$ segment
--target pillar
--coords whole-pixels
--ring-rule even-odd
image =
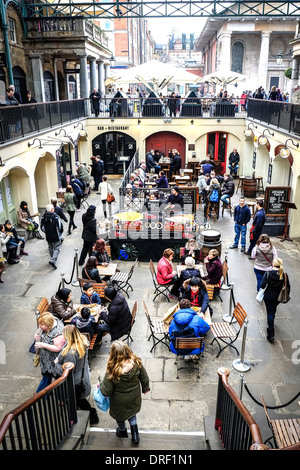
[[[104,97],[105,93],[105,86],[104,81],[105,83],[104,74],[104,63],[101,59],[98,63],[98,88],[100,92],[102,97]]]
[[[94,88],[98,89],[97,83],[96,70],[96,60],[95,58],[91,58],[89,61],[90,73],[90,92],[92,92]]]
[[[287,91],[290,93],[290,97],[292,95],[294,91],[294,87],[299,84],[299,76],[300,60],[299,56],[295,56],[297,57],[293,57],[292,66],[292,71],[291,80],[288,81],[289,87],[291,88]]]
[[[270,32],[268,31],[262,31],[261,34],[261,43],[259,60],[258,71],[258,86],[262,86],[266,91],[270,88],[269,87],[267,83],[268,59],[269,61],[269,50]]]
[[[88,78],[87,62],[87,58],[86,55],[81,55],[80,58],[80,96],[81,98],[85,98],[89,97]]]
[[[38,102],[44,102],[45,100],[44,80],[43,77],[43,70],[41,58],[40,54],[36,54],[32,53],[34,54],[29,54],[29,57],[31,61],[32,70],[33,84],[33,91],[32,93],[35,98]]]

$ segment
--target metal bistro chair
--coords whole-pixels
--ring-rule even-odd
[[[261,393],[261,397],[265,412],[268,424],[272,432],[273,436],[266,440],[265,443],[269,441],[273,438],[274,444],[277,449],[283,449],[290,446],[300,443],[300,419],[295,418],[289,419],[276,419],[274,420],[270,419],[264,399],[263,395]]]
[[[125,338],[123,338],[123,341],[126,341],[126,339],[128,344],[129,342],[129,338],[132,342],[133,340],[132,336],[131,338],[131,333],[133,326],[134,325],[137,312],[137,301],[135,301],[131,314],[131,322],[130,329]]]
[[[169,338],[168,329],[166,325],[164,323],[162,319],[151,319],[151,318],[146,305],[144,301],[143,300],[144,309],[150,330],[150,334],[148,338],[148,342],[152,337],[153,343],[153,345],[150,351],[151,353],[155,347],[160,343],[166,345],[170,351],[169,342]]]
[[[150,260],[150,270],[152,277],[153,283],[155,288],[153,301],[155,300],[157,296],[162,295],[167,298],[168,302],[170,302],[168,295],[170,292],[170,288],[173,287],[169,285],[171,284],[160,284],[157,282],[156,273],[153,262],[154,261]]]
[[[112,276],[110,280],[116,289],[117,290],[122,290],[127,296],[129,298],[128,290],[131,289],[132,292],[134,290],[129,282],[133,274],[136,264],[137,264],[138,258],[137,258],[134,263],[131,267],[128,273],[124,272],[117,272]]]
[[[183,354],[182,350],[186,350],[188,349],[193,350],[198,348],[201,350],[203,346],[204,338],[202,337],[194,337],[190,338],[184,337],[176,337],[175,340],[175,344],[174,346],[177,352],[176,359],[175,363],[177,367],[177,374],[176,378],[179,379],[178,371],[182,369],[192,369],[197,371],[197,378],[200,378],[199,367],[200,357],[197,362],[193,363],[195,365],[189,364],[184,365],[179,367],[179,357],[185,358],[183,357],[190,354]]]
[[[233,347],[239,356],[239,351],[233,344],[238,338],[245,321],[247,314],[241,305],[237,303],[234,309],[232,317],[230,322],[212,322],[211,327],[211,331],[214,337],[211,343],[211,346],[215,340],[218,344],[219,348],[219,352],[216,357],[218,358],[221,353],[224,349],[228,347]],[[234,317],[237,320],[238,326],[236,330],[233,324]],[[221,342],[225,344],[225,346],[221,348]]]

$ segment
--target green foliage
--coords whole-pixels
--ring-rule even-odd
[[[288,77],[286,78],[291,79],[292,72],[292,68],[290,67],[287,69],[286,69],[284,73],[285,77]]]

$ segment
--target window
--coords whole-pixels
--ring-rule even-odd
[[[237,73],[242,73],[243,71],[244,48],[244,45],[240,42],[235,42],[232,47],[232,66],[231,70]]]
[[[13,19],[9,18],[9,35],[11,42],[16,43],[16,28],[15,21]]]

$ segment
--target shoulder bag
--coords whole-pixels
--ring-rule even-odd
[[[290,299],[289,290],[287,286],[287,280],[286,273],[284,273],[284,283],[282,288],[280,292],[277,300],[279,301],[277,302],[284,303],[282,304],[288,303]]]
[[[115,201],[115,198],[113,194],[108,192],[107,195],[106,201],[110,203]],[[108,188],[108,183],[107,185],[107,190]]]

